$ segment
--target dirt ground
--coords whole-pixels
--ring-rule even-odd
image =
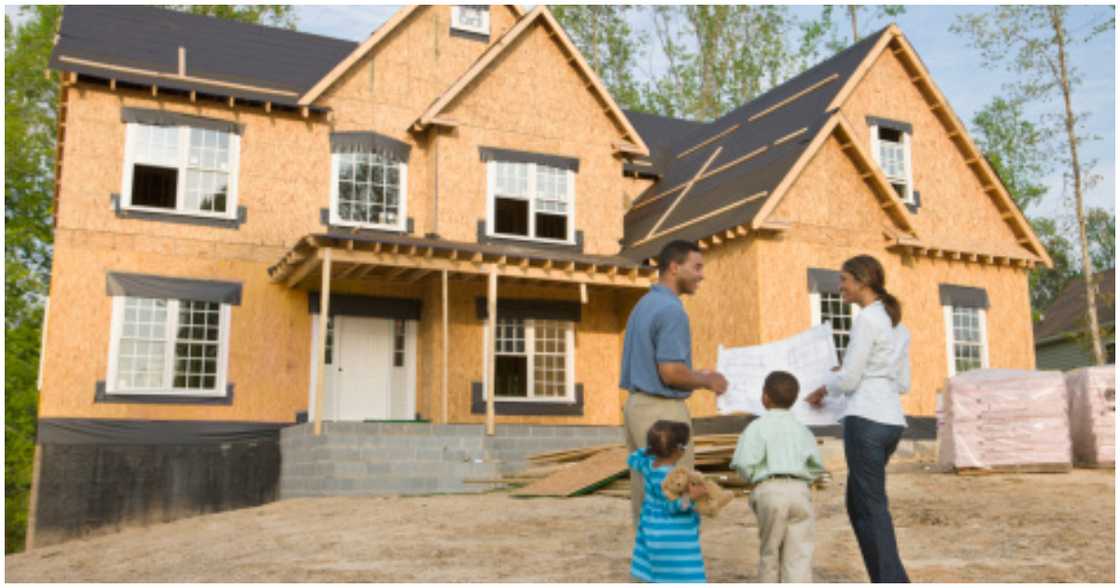
[[[627,500],[602,495],[568,499],[516,499],[498,492],[481,495],[296,499],[65,543],[5,558],[8,582],[203,582],[216,581],[511,582],[628,582],[632,533]],[[1115,578],[1114,470],[1077,470],[1068,474],[1005,475],[962,477],[911,466],[891,472],[888,488],[903,559],[913,581],[921,582],[1113,582]],[[746,498],[737,498],[719,517],[702,523],[702,545],[711,581],[750,582],[757,578],[757,531]],[[867,580],[844,510],[842,482],[815,493],[817,540],[813,567],[817,582],[863,582]]]

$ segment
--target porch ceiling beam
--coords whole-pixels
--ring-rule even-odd
[[[286,284],[287,288],[292,288],[300,283],[312,272],[319,267],[322,262],[322,249],[319,254],[315,256],[311,256],[300,264],[288,277]]]

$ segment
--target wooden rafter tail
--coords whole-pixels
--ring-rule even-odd
[[[63,62],[89,66],[95,68],[128,73],[132,73],[158,79],[189,81],[216,87],[249,91],[276,95],[296,97],[297,93],[286,90],[223,81],[214,79],[195,76],[180,76],[176,74],[146,69],[123,66],[67,56],[59,56],[59,60]]]

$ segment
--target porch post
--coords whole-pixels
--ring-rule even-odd
[[[448,296],[448,274],[447,270],[441,270],[442,297],[442,379],[441,384],[442,406],[442,422],[446,424],[449,420],[448,411],[448,389],[449,331]]]
[[[489,331],[488,348],[484,350],[487,360],[486,367],[487,371],[486,410],[486,434],[492,437],[495,433],[495,413],[494,396],[496,372],[495,354],[497,331],[496,309],[497,287],[497,265],[491,265],[489,269],[488,284],[488,315],[486,327]]]
[[[329,310],[330,297],[331,259],[331,248],[327,247],[323,250],[323,259],[321,265],[320,320],[316,343],[316,353],[317,377],[315,401],[314,432],[316,436],[321,435],[323,402],[325,383],[325,352],[328,323],[330,319]]]

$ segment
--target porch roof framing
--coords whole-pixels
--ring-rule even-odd
[[[381,279],[385,276],[370,273],[380,266],[394,271],[443,272],[483,277],[489,275],[491,266],[496,268],[498,277],[548,282],[623,288],[649,288],[656,278],[656,268],[619,257],[586,255],[559,251],[554,252],[509,245],[485,245],[434,239],[422,239],[387,235],[383,237],[323,235],[306,235],[268,269],[271,281],[293,288],[312,285],[316,274],[321,275],[327,250],[332,252],[332,279]]]

